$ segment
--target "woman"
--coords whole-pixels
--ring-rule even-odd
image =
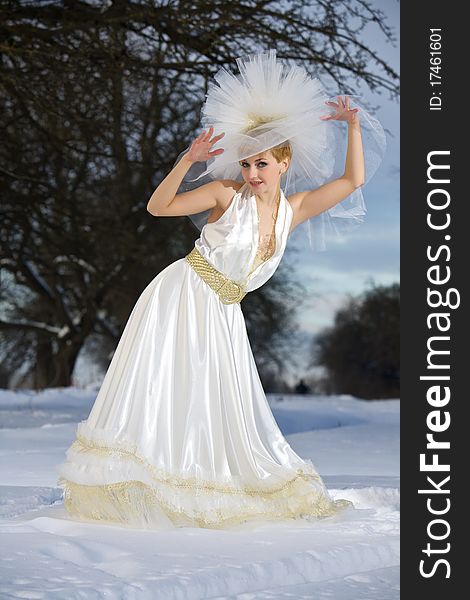
[[[240,302],[247,293],[260,287],[273,275],[284,253],[288,236],[297,225],[334,207],[360,186],[365,180],[363,153],[357,109],[350,109],[348,96],[329,103],[335,113],[321,118],[348,122],[348,147],[343,175],[312,191],[296,192],[287,198],[281,188],[281,178],[287,174],[295,158],[295,137],[248,156],[245,135],[260,126],[265,147],[267,116],[242,132],[234,146],[242,156],[237,165],[243,179],[220,178],[183,193],[177,193],[192,166],[220,159],[227,149],[213,147],[226,133],[213,136],[214,128],[203,131],[152,194],[146,209],[155,216],[193,215],[211,211],[191,252],[161,271],[143,291],[131,313],[88,419],[78,424],[76,439],[67,451],[67,460],[59,466],[59,483],[65,490],[65,507],[72,518],[115,522],[132,527],[155,528],[186,526],[222,528],[251,521],[325,517],[354,506],[346,499],[333,501],[312,462],[297,455],[285,439],[275,421],[265,395],[250,346]]]

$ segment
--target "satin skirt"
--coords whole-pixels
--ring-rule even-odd
[[[183,258],[169,265],[152,280],[139,297],[129,317],[88,418],[78,424],[74,441],[66,453],[66,461],[55,467],[59,475],[58,483],[64,490],[64,503],[70,518],[88,521],[106,521],[139,528],[159,529],[186,526],[224,528],[247,522],[299,518],[310,520],[328,516],[354,505],[348,500],[332,500],[313,463],[298,456],[283,436],[273,416],[261,383],[248,338],[244,316],[239,303],[225,305]]]

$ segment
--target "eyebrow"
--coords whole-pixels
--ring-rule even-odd
[[[264,160],[265,160],[267,159],[263,157],[258,159],[257,159],[253,162],[258,162]],[[243,159],[241,160],[239,161],[241,162],[247,162],[247,159]]]

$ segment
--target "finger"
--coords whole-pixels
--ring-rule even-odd
[[[329,105],[331,105],[337,107],[338,105],[338,103],[331,101],[326,101],[325,103]]]
[[[210,152],[208,152],[208,156],[215,156],[223,153],[224,151],[225,150],[221,148]]]
[[[213,126],[210,126],[209,130],[208,130],[207,134],[204,138],[204,142],[205,141],[209,140],[213,132]]]
[[[221,135],[220,133],[219,135],[214,137],[210,143],[211,143],[211,145],[215,144],[218,141],[225,135],[224,131]]]
[[[349,97],[347,96],[345,96],[345,105],[348,110],[350,109],[350,104]]]

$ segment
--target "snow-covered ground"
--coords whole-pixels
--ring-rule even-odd
[[[394,600],[399,598],[399,400],[364,402],[348,396],[316,397],[269,396],[274,415],[294,450],[304,458],[310,458],[323,478],[333,498],[351,499],[358,510],[311,523],[296,521],[250,525],[224,531],[194,528],[179,528],[169,531],[145,531],[110,525],[76,522],[67,517],[62,501],[62,489],[56,486],[55,466],[63,460],[66,448],[73,442],[77,422],[87,417],[97,393],[96,388],[87,390],[74,388],[52,389],[41,392],[0,390],[0,448],[2,467],[0,478],[0,513],[1,555],[0,598],[40,599],[186,599],[227,598],[245,600],[263,599]]]

